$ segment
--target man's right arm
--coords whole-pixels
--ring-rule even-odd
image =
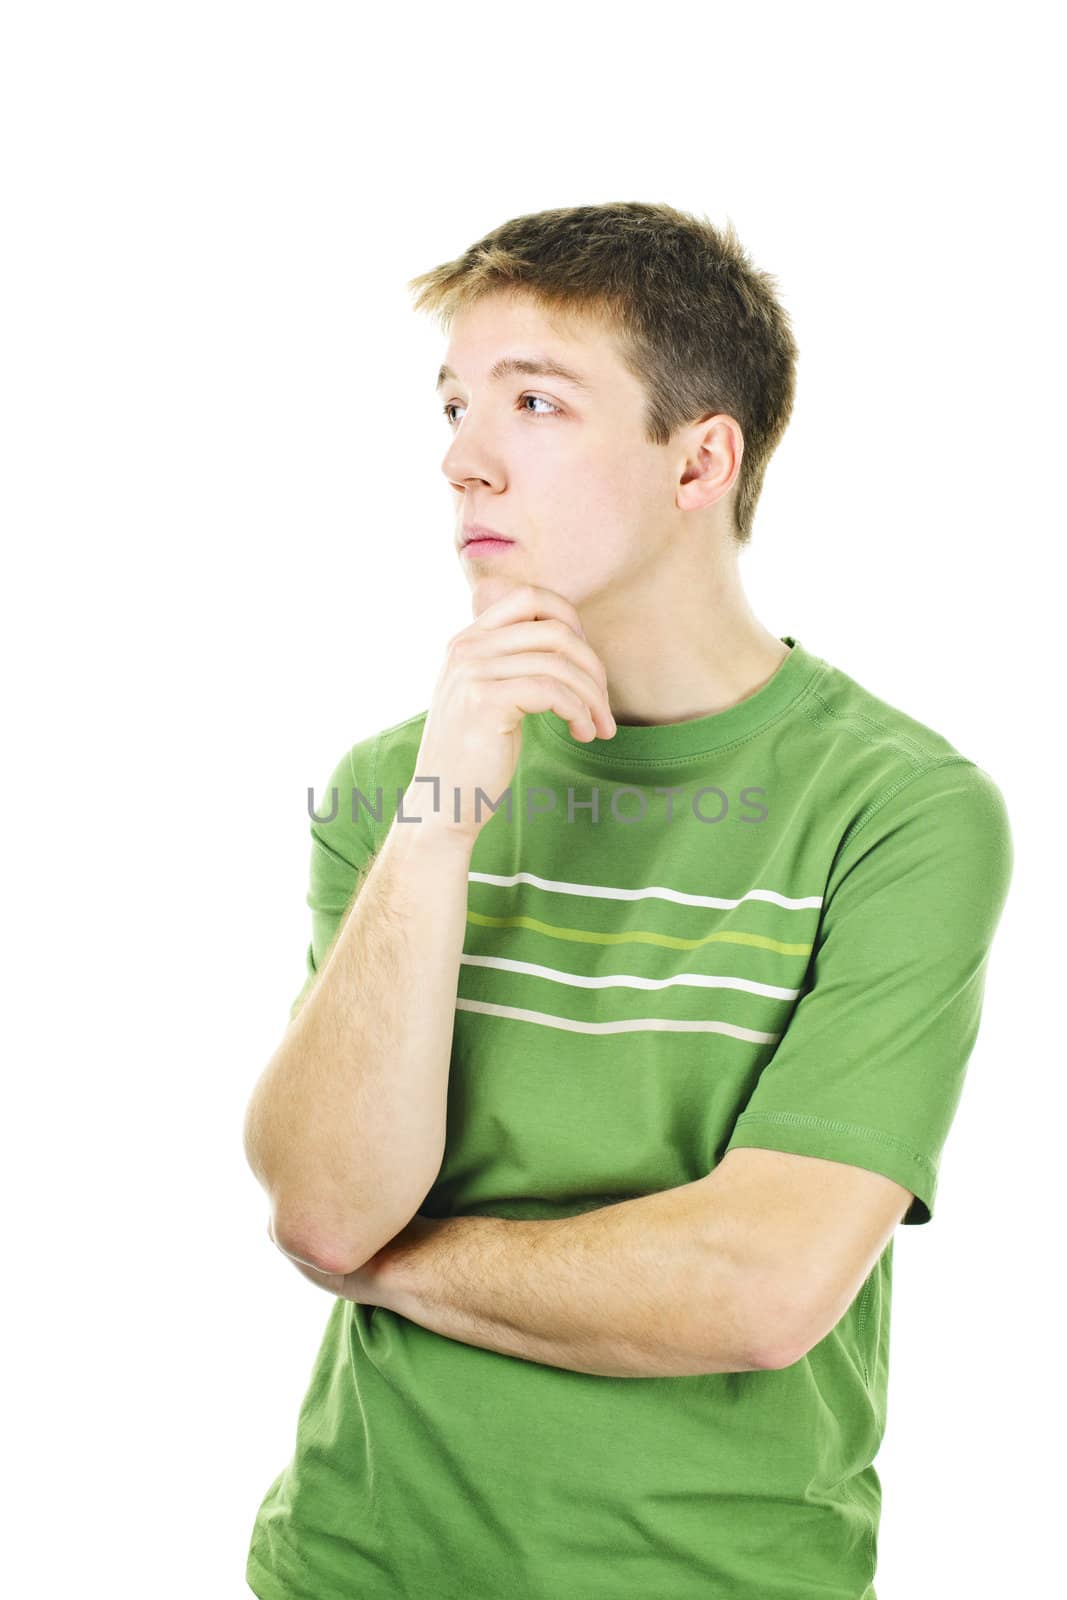
[[[477,795],[502,795],[516,773],[525,715],[552,710],[582,740],[615,734],[604,665],[589,644],[574,605],[556,591],[526,583],[504,582],[504,592],[493,599],[499,581],[490,577],[474,585],[475,621],[450,639],[424,727],[403,810],[420,821],[400,822],[397,817],[331,944],[328,956],[252,1094],[244,1127],[248,1162],[272,1200],[274,1237],[282,1250],[327,1273],[354,1272],[406,1227],[431,1188],[444,1157],[451,1048],[466,919],[469,861],[481,826]],[[429,774],[457,801],[454,826],[432,804],[421,774]]]
[[[248,1163],[271,1199],[273,1232],[281,1248],[326,1272],[349,1272],[360,1266],[408,1224],[435,1181],[444,1154],[448,1082],[460,961],[464,941],[472,836],[453,830],[425,806],[426,784],[404,795],[404,813],[421,821],[393,822],[313,984],[253,1091],[245,1117],[244,1142]]]

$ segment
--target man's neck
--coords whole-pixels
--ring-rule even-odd
[[[602,595],[579,610],[588,639],[607,671],[609,703],[618,724],[651,725],[682,721],[723,711],[752,695],[774,675],[790,649],[754,615],[741,585],[735,557],[731,554],[714,567],[703,567],[697,575],[661,572],[643,587],[639,601],[632,595]]]

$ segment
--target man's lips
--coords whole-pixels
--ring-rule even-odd
[[[463,524],[462,535],[462,545],[482,539],[511,543],[515,542],[507,536],[485,525],[475,523]]]
[[[501,537],[497,538],[482,538],[468,539],[463,545],[460,552],[466,559],[479,559],[496,555],[503,555],[515,547],[515,541]]]
[[[514,546],[515,541],[500,532],[482,524],[472,522],[462,525],[460,553],[470,558],[486,557],[496,554],[502,554]]]

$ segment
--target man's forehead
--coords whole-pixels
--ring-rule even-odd
[[[452,339],[437,377],[438,391],[445,381],[462,382],[473,375],[478,362],[465,347],[470,336],[491,361],[486,376],[491,383],[513,374],[547,378],[571,384],[576,390],[592,394],[618,381],[621,369],[616,338],[606,319],[589,312],[565,308],[546,309],[514,294],[502,300],[492,295],[458,315],[453,323]],[[508,317],[508,310],[519,312],[517,317]],[[469,361],[473,371],[465,371]]]

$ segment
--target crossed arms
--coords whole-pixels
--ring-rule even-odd
[[[303,1274],[333,1294],[385,1307],[446,1337],[523,1359],[605,1376],[670,1376],[783,1368],[800,1359],[836,1325],[859,1291],[912,1200],[911,1192],[887,1177],[850,1164],[764,1149],[734,1147],[708,1176],[692,1183],[562,1219],[524,1221],[478,1216],[433,1220],[419,1216],[355,1271],[332,1270],[285,1252]]]

